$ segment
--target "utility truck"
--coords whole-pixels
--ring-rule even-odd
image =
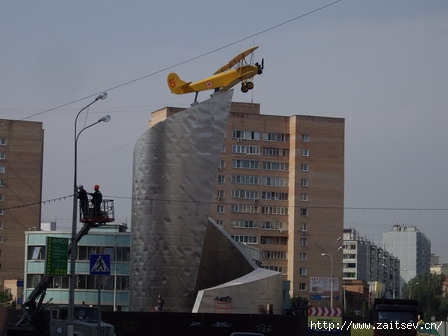
[[[28,297],[22,306],[22,317],[18,322],[12,325],[8,325],[7,332],[7,336],[19,336],[30,335],[37,336],[42,335],[49,336],[54,336],[67,335],[68,315],[68,305],[54,305],[50,304],[44,305],[44,301],[47,289],[53,280],[53,276],[47,275],[43,275],[39,283]],[[115,336],[114,326],[113,325],[102,322],[100,310],[96,307],[80,305],[75,305],[73,323],[75,336]],[[83,226],[76,236],[76,243],[89,232],[91,228],[105,225],[106,223],[114,221],[114,204],[113,200],[103,200],[101,207],[101,211],[99,216],[93,217],[93,211],[89,211],[89,215],[81,218]],[[68,249],[68,257],[70,256],[71,250],[71,244]]]
[[[33,315],[29,323],[8,326],[8,336],[37,335],[43,335],[58,336],[67,335],[68,309],[68,305],[50,305],[49,307],[43,308],[40,312]],[[79,336],[94,336],[98,335],[105,336],[115,336],[114,326],[108,323],[102,322],[100,310],[97,307],[76,305],[74,308],[74,335]]]
[[[374,314],[374,336],[416,336],[418,328],[418,301],[409,299],[375,299]]]

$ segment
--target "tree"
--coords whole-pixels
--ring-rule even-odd
[[[445,279],[445,276],[431,273],[427,273],[418,276],[410,280],[407,284],[403,286],[403,293],[405,298],[418,299],[419,309],[423,314],[423,319],[426,321],[430,321],[431,317],[434,316],[439,320],[441,319],[445,320],[448,306],[447,300],[443,295],[443,283]]]
[[[295,313],[295,314],[299,314],[306,315],[308,310],[309,304],[309,302],[307,298],[301,297],[291,297],[291,311]]]
[[[10,309],[15,309],[15,301],[13,301],[13,296],[11,293],[10,289],[2,289],[4,290],[0,290],[0,305],[3,305],[5,308]]]

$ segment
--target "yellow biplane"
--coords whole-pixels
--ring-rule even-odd
[[[263,59],[261,64],[251,64],[246,61],[246,57],[254,52],[259,47],[257,46],[249,49],[241,53],[235,57],[225,65],[215,72],[212,76],[196,82],[186,82],[181,80],[178,75],[174,73],[170,73],[167,78],[167,84],[172,93],[179,94],[196,93],[196,98],[199,91],[211,90],[213,89],[216,91],[223,90],[228,90],[241,81],[241,92],[247,92],[255,87],[251,80],[256,74],[261,75],[264,65]]]

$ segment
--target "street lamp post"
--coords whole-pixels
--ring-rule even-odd
[[[410,280],[408,283],[408,299],[411,299],[412,293],[412,289],[416,289],[414,288],[412,287],[417,287],[415,286],[419,285],[419,282],[412,283]]]
[[[340,246],[338,249],[333,251],[329,253],[323,253],[320,255],[324,256],[328,256],[330,259],[330,283],[330,308],[333,308],[333,257],[334,253],[335,253],[341,249],[342,249],[343,246]],[[341,237],[339,237],[333,245],[334,246],[337,242],[341,240]]]
[[[101,122],[107,122],[112,118],[108,115],[101,118],[96,122],[85,127],[78,132],[77,131],[77,121],[80,114],[86,109],[99,100],[103,100],[107,98],[107,93],[103,92],[95,98],[96,99],[80,110],[76,116],[74,127],[74,178],[73,201],[72,224],[72,230],[70,252],[69,293],[68,313],[67,336],[73,336],[74,332],[74,314],[75,292],[75,287],[76,269],[75,265],[77,252],[77,243],[76,239],[77,235],[77,190],[78,192],[77,183],[77,144],[80,134],[85,130]]]

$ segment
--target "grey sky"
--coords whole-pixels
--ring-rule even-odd
[[[80,117],[80,126],[89,124],[105,114],[113,116],[111,121],[88,130],[80,137],[78,178],[90,190],[99,183],[105,196],[115,196],[117,220],[129,222],[132,175],[132,153],[135,141],[145,131],[151,111],[167,106],[189,107],[194,95],[177,96],[170,94],[165,82],[168,72],[175,71],[186,81],[196,80],[212,73],[241,51],[258,44],[255,59],[265,58],[265,73],[256,78],[253,94],[243,94],[236,88],[233,100],[260,103],[262,113],[288,115],[301,114],[346,118],[346,197],[345,226],[356,228],[361,234],[381,246],[381,233],[396,224],[416,225],[432,242],[433,252],[442,256],[442,261],[448,262],[447,226],[448,210],[447,197],[448,183],[447,126],[448,86],[448,3],[444,0],[343,0],[302,18],[280,25],[333,1],[169,1],[3,1],[0,5],[1,78],[0,83],[0,117],[42,121],[45,131],[45,148],[43,200],[68,196],[72,191],[73,169],[73,126],[76,113],[98,93],[111,88],[108,99],[95,104]],[[71,198],[43,205],[43,221],[57,220],[59,228],[68,228],[71,220]],[[75,101],[70,105],[45,113],[40,112]],[[208,93],[201,93],[199,100],[208,99]]]

